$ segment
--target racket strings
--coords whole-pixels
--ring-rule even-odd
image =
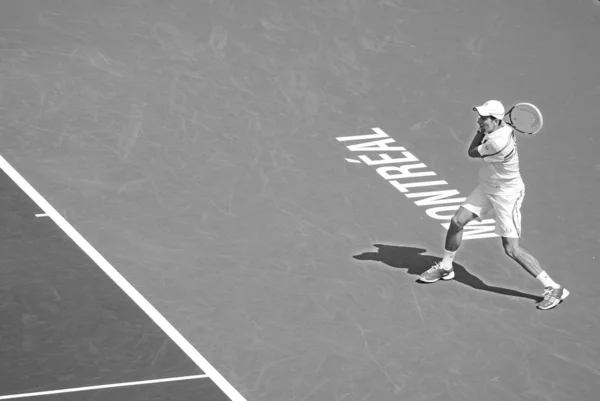
[[[519,124],[522,124],[524,127],[527,126],[527,128],[537,128],[539,125],[539,120],[536,115],[536,114],[529,111],[522,110],[521,113],[517,114],[516,118],[514,119],[519,120]]]
[[[520,104],[513,106],[507,114],[509,124],[518,131],[526,134],[530,134],[538,132],[543,124],[541,114],[535,107],[529,104],[520,103]]]

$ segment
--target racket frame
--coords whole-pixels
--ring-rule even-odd
[[[509,109],[505,114],[503,120],[514,129],[518,132],[525,135],[534,135],[538,133],[542,128],[544,123],[543,120],[543,116],[539,108],[533,104],[528,102],[518,102]],[[511,112],[519,105],[526,105],[530,107],[536,111],[539,117],[540,123],[539,127],[533,131],[524,131],[517,128],[512,120]],[[509,121],[505,121],[507,116]]]

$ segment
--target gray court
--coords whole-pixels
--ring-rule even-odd
[[[591,0],[429,0],[4,0],[0,5],[0,126],[2,156],[220,373],[184,383],[153,386],[121,396],[131,400],[228,400],[218,388],[226,381],[247,401],[466,401],[594,401],[600,391],[599,296],[600,196],[599,122],[600,4]],[[0,396],[207,373],[176,338],[114,283],[48,219],[40,229],[34,214],[42,214],[7,176],[2,179],[5,233],[19,238],[5,247],[0,265],[5,322],[0,332],[0,377]],[[338,137],[371,135],[377,127],[436,174],[421,180],[442,180],[465,196],[475,187],[478,165],[465,155],[475,127],[471,107],[490,99],[533,102],[544,112],[545,129],[534,138],[519,137],[521,167],[527,190],[523,207],[523,246],[537,256],[554,278],[568,286],[572,295],[556,309],[541,313],[534,305],[543,288],[503,254],[498,237],[467,240],[457,257],[456,281],[419,285],[415,278],[443,255],[444,219],[435,219],[364,163],[348,162],[368,153],[350,150]],[[116,392],[84,391],[51,399],[114,400]],[[24,315],[43,317],[43,324],[25,326]],[[60,297],[27,296],[30,290],[50,295],[50,281]],[[64,346],[67,336],[88,348]],[[56,323],[51,336],[34,333]],[[48,243],[57,245],[18,248],[17,244]],[[114,329],[97,336],[107,320]],[[51,274],[44,266],[50,259],[57,270]]]

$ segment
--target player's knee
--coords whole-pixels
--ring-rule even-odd
[[[520,249],[518,245],[513,243],[504,243],[504,249],[506,254],[513,259],[515,259],[519,253]]]
[[[466,224],[467,223],[464,218],[457,213],[452,218],[450,224],[455,227],[454,228],[458,230],[462,230]]]

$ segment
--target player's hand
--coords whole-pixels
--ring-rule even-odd
[[[475,135],[473,140],[477,143],[478,146],[485,142],[485,133],[483,127],[480,126]]]

